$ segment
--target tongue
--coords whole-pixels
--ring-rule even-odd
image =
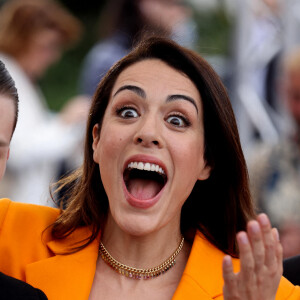
[[[129,180],[128,186],[128,190],[132,196],[133,196],[138,199],[143,200],[150,199],[157,195],[161,189],[161,185],[157,182],[153,180],[136,178],[137,179],[133,179]]]

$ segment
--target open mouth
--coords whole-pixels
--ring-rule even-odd
[[[145,200],[154,198],[162,189],[166,185],[167,179],[166,172],[159,165],[150,163],[136,162],[131,162],[124,171],[123,176],[126,187],[129,193],[136,199]]]

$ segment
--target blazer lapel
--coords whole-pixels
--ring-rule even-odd
[[[65,252],[77,242],[89,237],[91,232],[89,227],[77,229],[71,236],[62,240],[51,241],[47,243],[48,248],[54,253],[54,256],[28,265],[26,268],[26,282],[44,291],[49,300],[65,300],[69,299],[76,300],[83,300],[88,299],[92,285],[96,268],[96,262],[98,257],[99,237],[86,247],[84,249],[72,254],[65,255],[59,254]]]
[[[88,300],[95,273],[98,254],[100,235],[89,245],[85,248],[73,254],[63,255],[54,253],[62,253],[69,249],[77,242],[89,237],[91,232],[89,228],[85,227],[77,230],[68,238],[61,240],[51,241],[47,243],[48,248],[55,254],[52,257],[27,265],[26,270],[26,282],[44,291],[49,300]],[[193,243],[192,250],[181,280],[172,299],[177,300],[187,299],[192,300],[205,299],[213,299],[222,295],[223,280],[222,277],[222,262],[224,253],[208,242],[199,231],[197,232]],[[239,269],[239,260],[233,258],[234,269],[236,273]]]
[[[205,239],[205,238],[199,231],[196,234],[188,261],[181,280],[173,297],[173,300],[186,299],[192,300],[193,299],[213,299],[222,295],[223,284],[222,265],[223,257],[226,255]],[[233,263],[235,272],[239,270],[239,259],[233,259]]]

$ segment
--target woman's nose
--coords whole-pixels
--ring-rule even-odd
[[[161,130],[159,127],[157,120],[154,119],[156,118],[149,118],[142,121],[139,128],[134,137],[134,142],[135,144],[139,144],[145,147],[158,147],[158,148],[162,147],[162,143]]]
[[[136,140],[136,142],[137,144],[141,144],[145,146],[149,146],[153,145],[158,146],[160,145],[159,141],[154,139],[152,140],[153,139],[148,139],[148,138],[144,136],[143,138],[139,137]]]

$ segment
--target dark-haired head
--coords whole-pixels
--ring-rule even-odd
[[[223,251],[232,255],[238,255],[235,237],[237,232],[246,228],[247,221],[255,215],[253,209],[249,191],[247,170],[239,139],[235,118],[225,88],[217,75],[205,60],[195,52],[182,47],[165,38],[152,37],[143,41],[128,55],[114,65],[100,83],[93,100],[88,121],[85,145],[85,153],[83,167],[67,179],[64,183],[74,182],[69,195],[70,201],[67,208],[53,226],[52,233],[55,238],[61,238],[69,234],[79,226],[92,225],[93,233],[88,243],[96,237],[105,219],[108,209],[108,200],[101,181],[98,165],[94,162],[92,145],[93,141],[92,130],[97,123],[101,132],[101,123],[109,101],[111,92],[118,77],[126,68],[140,61],[154,58],[162,60],[168,65],[186,75],[196,86],[201,96],[203,108],[204,140],[205,149],[204,156],[206,163],[212,170],[210,176],[207,180],[197,182],[182,209],[181,218],[181,231],[188,239],[198,229],[215,245]]]
[[[15,129],[18,117],[18,104],[19,102],[17,90],[15,86],[15,82],[14,81],[7,70],[3,62],[1,60],[0,63],[0,96],[4,96],[7,98],[12,99],[10,100],[14,103],[15,111],[15,117],[14,121],[12,135]]]

